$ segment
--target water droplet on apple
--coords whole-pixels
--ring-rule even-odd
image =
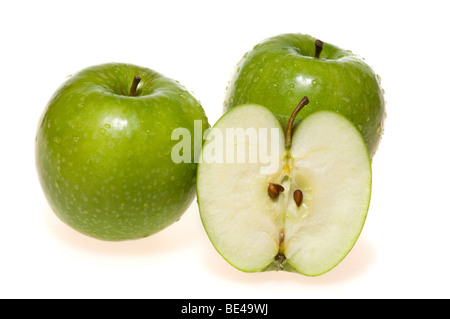
[[[106,133],[106,129],[104,128],[102,128],[99,130],[100,134],[105,134]]]
[[[77,136],[76,135],[73,139],[73,140],[76,144],[79,140],[79,137]]]
[[[80,108],[83,108],[84,106],[84,102],[85,98],[80,98],[80,101],[77,106]]]
[[[53,139],[56,144],[60,144],[61,142],[61,138],[59,137],[54,137],[54,139]]]
[[[377,133],[380,134],[382,133],[382,127],[380,122],[377,127]]]
[[[111,127],[111,125],[110,124],[106,124],[104,125],[106,129],[110,129]]]

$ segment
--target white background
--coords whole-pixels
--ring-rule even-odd
[[[5,298],[444,298],[450,297],[450,186],[449,155],[450,119],[450,68],[448,32],[450,28],[446,1],[233,1],[79,1],[4,1],[0,7],[0,142],[0,297]],[[183,83],[201,102],[212,125],[220,117],[225,89],[232,70],[243,54],[261,40],[285,32],[306,33],[362,55],[381,77],[387,100],[387,116],[385,134],[373,162],[373,188],[371,205],[365,227],[355,247],[340,265],[325,275],[313,278],[291,273],[273,272],[250,274],[240,272],[227,264],[213,248],[202,227],[195,201],[179,222],[153,236],[142,240],[116,243],[98,241],[77,233],[58,220],[49,208],[39,185],[34,164],[34,138],[39,117],[53,92],[68,76],[87,66],[108,62],[128,62],[154,69]]]

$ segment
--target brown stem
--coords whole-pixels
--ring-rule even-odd
[[[133,80],[130,90],[129,96],[134,96],[136,95],[137,87],[140,81],[141,81],[141,77],[137,75],[136,75]]]
[[[320,56],[320,54],[323,48],[323,44],[324,44],[322,41],[317,39],[315,42],[315,58],[319,58]]]
[[[289,120],[286,130],[286,135],[285,144],[286,148],[290,148],[290,147],[292,143],[292,137],[293,123],[295,119],[295,118],[302,108],[307,105],[309,102],[308,96],[307,98],[305,95],[294,110]]]

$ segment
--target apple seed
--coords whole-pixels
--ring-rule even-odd
[[[280,191],[282,192],[284,191],[284,187],[278,184],[272,183],[270,183],[268,189],[268,193],[270,197],[274,199],[278,197]]]
[[[294,200],[298,208],[301,204],[303,199],[303,194],[301,190],[296,190],[293,194]]]

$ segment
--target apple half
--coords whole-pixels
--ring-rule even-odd
[[[296,114],[309,102],[306,96],[293,112],[285,133],[278,119],[265,107],[258,105],[244,105],[234,108],[222,116],[206,137],[197,174],[197,197],[202,223],[212,243],[221,256],[234,267],[245,272],[255,272],[273,270],[283,270],[296,272],[309,276],[318,276],[334,268],[352,249],[362,230],[370,204],[372,174],[370,158],[362,136],[350,121],[340,114],[330,111],[320,111],[308,116],[294,129],[293,124]],[[268,132],[264,137],[252,138],[252,132]],[[238,129],[243,135],[226,136],[232,129]],[[213,154],[214,161],[204,156]],[[267,155],[255,158],[254,153]],[[219,137],[225,137],[222,142],[218,143]],[[230,149],[235,154],[229,155]]]

